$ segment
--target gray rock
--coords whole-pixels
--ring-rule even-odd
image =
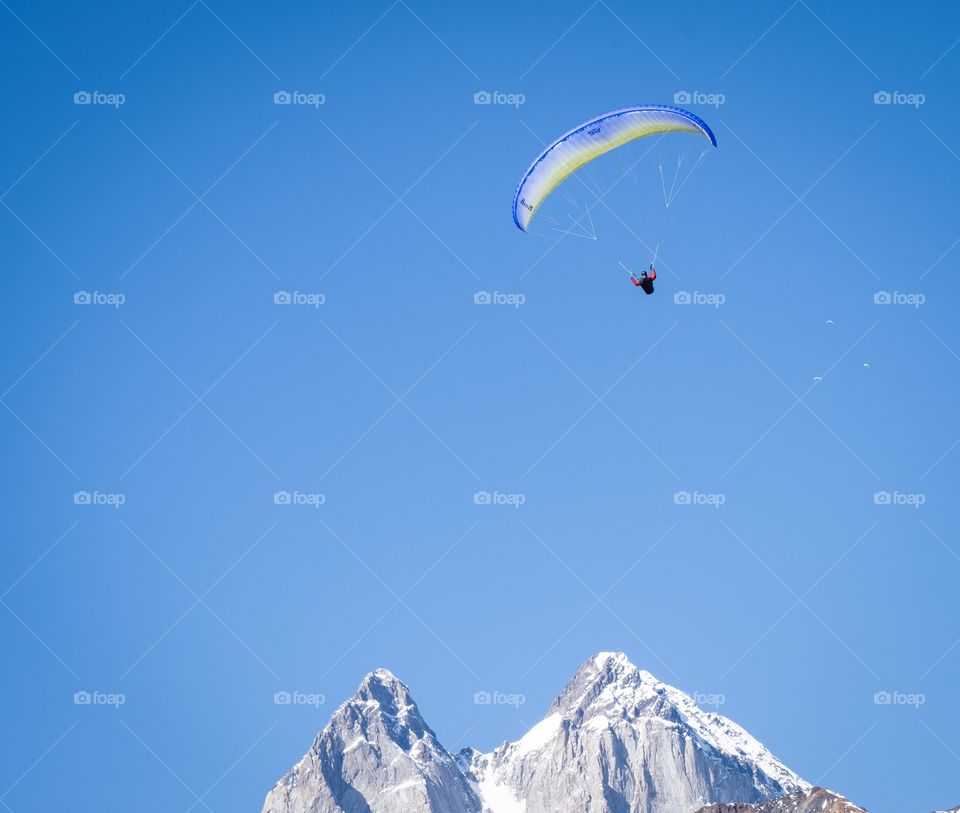
[[[863,809],[858,807],[839,795],[823,788],[817,787],[805,792],[799,792],[777,799],[754,805],[748,804],[720,804],[704,807],[696,813],[868,813]]]
[[[365,677],[354,697],[339,707],[304,757],[268,794],[262,813],[480,813],[480,802],[456,761],[440,744],[423,719],[406,686],[387,670],[379,669]]]

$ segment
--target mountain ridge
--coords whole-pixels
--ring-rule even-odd
[[[516,741],[505,741],[487,754],[467,747],[454,756],[443,747],[422,716],[406,685],[388,669],[377,669],[365,676],[353,697],[339,705],[304,757],[268,792],[262,813],[635,813],[691,813],[713,803],[758,803],[812,791],[810,786],[742,728],[721,715],[699,709],[689,696],[633,665],[623,653],[602,652],[585,661],[549,707],[544,718]]]

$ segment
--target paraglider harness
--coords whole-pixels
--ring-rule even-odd
[[[638,278],[632,271],[630,279],[635,286],[642,288],[645,294],[649,295],[654,293],[654,288],[653,281],[658,277],[654,267],[651,263],[649,274],[644,270]]]

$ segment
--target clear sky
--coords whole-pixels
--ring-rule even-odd
[[[619,650],[662,679],[717,705],[801,774],[881,813],[960,805],[960,637],[958,520],[960,335],[957,315],[960,11],[954,4],[775,2],[636,4],[611,1],[508,3],[58,3],[7,1],[2,4],[2,343],[0,378],[3,692],[0,800],[8,813],[54,810],[253,811],[368,670],[385,665],[406,681],[445,746],[490,748],[533,725],[582,661],[598,650]],[[672,103],[684,91],[720,141],[683,192],[662,248],[657,294],[647,298],[607,265],[577,252],[587,241],[523,235],[510,220],[511,193],[541,144],[597,113],[636,103]],[[473,703],[480,690],[524,695],[521,706]],[[680,292],[723,295],[720,307],[674,303]],[[522,105],[473,103],[481,91],[523,95]],[[480,291],[522,296],[522,305],[473,303]],[[275,704],[275,692],[301,692],[299,703]],[[475,492],[498,492],[497,504],[475,504]],[[643,216],[621,213],[644,236]]]

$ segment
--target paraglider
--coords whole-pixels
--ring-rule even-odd
[[[658,277],[654,267],[651,263],[649,272],[643,271],[639,279],[630,275],[634,285],[639,287],[643,290],[645,294],[649,295],[654,293],[653,281]]]
[[[630,282],[648,295],[654,292],[659,235],[649,270],[636,274],[618,258],[635,249],[623,243],[626,236],[649,252],[650,247],[635,229],[663,229],[665,217],[674,201],[704,157],[718,143],[710,127],[696,115],[678,107],[663,105],[642,105],[614,110],[586,121],[546,146],[523,175],[515,191],[512,210],[514,224],[525,233],[530,233],[533,220],[543,206],[542,220],[546,231],[555,233],[553,246],[568,237],[586,238],[596,243],[598,234],[592,210],[603,207],[599,214],[607,216],[612,228],[607,229],[606,239],[613,248],[606,257],[593,255],[582,246],[569,248],[605,264],[622,267],[630,276]],[[618,206],[608,195],[627,177],[633,177],[637,189],[641,188],[634,170],[645,156],[655,151],[660,162],[656,165],[657,201],[652,212],[638,221],[634,205]],[[668,138],[662,143],[657,139],[612,183],[599,183],[593,175],[603,173],[602,161],[576,176],[580,186],[565,186],[555,199],[550,196],[565,181],[599,157],[634,141],[655,135]],[[679,152],[672,181],[664,170],[663,150]],[[595,199],[582,206],[576,199],[576,194],[583,188]],[[692,149],[701,150],[692,167],[683,163]],[[675,138],[674,134],[695,135],[697,139]],[[573,212],[563,210],[571,205],[575,207]]]
[[[526,232],[535,214],[554,189],[580,168],[602,155],[633,140],[657,134],[676,133],[691,133],[707,138],[715,148],[718,143],[709,126],[695,114],[677,107],[662,105],[643,105],[615,110],[594,118],[571,130],[547,146],[526,171],[517,187],[513,201],[513,219],[519,230]]]
[[[621,263],[622,267],[630,273],[630,280],[633,285],[642,289],[645,294],[649,295],[654,293],[653,281],[657,279],[657,273],[653,263],[649,267],[649,271],[642,271],[639,276],[633,271],[628,269]]]

